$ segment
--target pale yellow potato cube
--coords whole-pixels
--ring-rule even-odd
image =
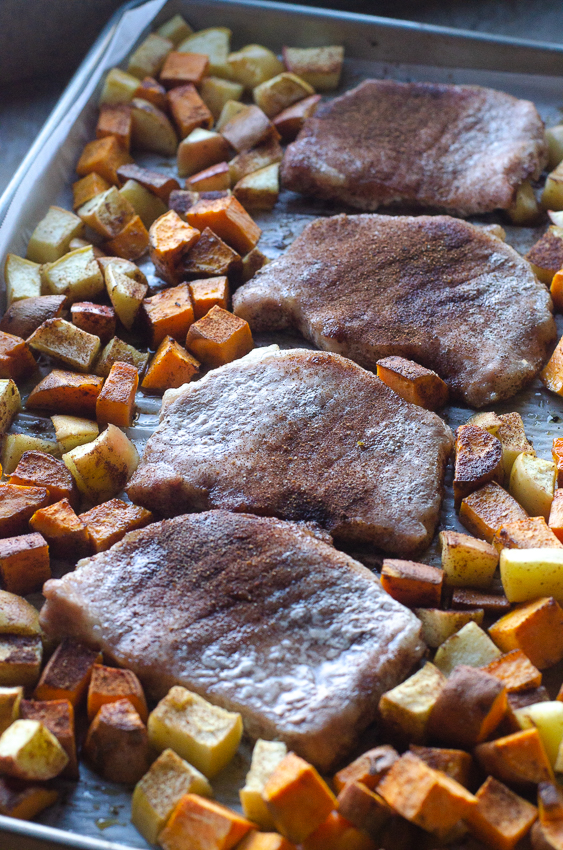
[[[529,180],[526,180],[518,187],[514,201],[507,210],[507,212],[513,224],[520,225],[530,225],[536,221],[540,211],[533,188]]]
[[[78,216],[71,212],[56,206],[51,206],[45,216],[38,224],[33,232],[27,248],[27,259],[37,263],[48,263],[56,261],[68,252],[71,239],[82,236],[84,229],[84,224]]]
[[[129,179],[118,192],[129,202],[148,230],[154,221],[169,210],[161,198],[151,192],[135,180]]]
[[[471,417],[466,424],[471,424],[480,427],[489,432],[492,436],[497,436],[498,432],[502,425],[502,421],[499,416],[493,412],[480,412]]]
[[[556,763],[563,738],[563,703],[558,701],[544,701],[515,710],[514,715],[521,728],[524,729],[536,727],[552,766]]]
[[[107,377],[114,362],[119,361],[131,364],[136,368],[140,376],[145,372],[149,359],[149,354],[141,352],[117,337],[114,337],[105,347],[95,365],[94,374],[103,377]]]
[[[175,806],[185,794],[190,793],[206,796],[212,796],[211,786],[204,775],[170,749],[165,749],[153,763],[148,771],[136,785],[133,793],[131,819],[134,826],[149,843],[156,844],[158,836],[166,824]]]
[[[532,453],[523,452],[515,459],[511,473],[509,487],[509,492],[521,505],[531,518],[543,516],[548,521],[556,485],[557,471],[555,463],[539,458]]]
[[[77,213],[84,223],[97,233],[107,239],[111,239],[116,236],[135,215],[135,210],[128,200],[116,187],[113,186],[95,196],[78,208]]]
[[[268,117],[272,118],[291,105],[315,93],[314,88],[295,74],[288,72],[283,72],[253,88],[253,100]]]
[[[448,677],[457,665],[462,665],[477,667],[485,666],[500,656],[501,652],[484,630],[474,622],[469,622],[455,634],[450,637],[438,648],[433,663]]]
[[[256,44],[250,44],[238,51],[230,54],[228,58],[232,79],[240,83],[248,90],[252,90],[259,85],[284,71],[284,65],[273,52],[267,48]]]
[[[152,104],[141,98],[136,97],[131,101],[132,111],[132,145],[139,150],[151,151],[166,156],[174,156],[178,145],[178,139],[173,126],[167,116]]]
[[[100,100],[100,104],[109,103],[109,104],[122,103],[127,103],[132,100],[139,85],[139,79],[136,77],[118,68],[113,68],[108,73],[105,79]]]
[[[246,109],[247,105],[238,101],[230,100],[225,103],[222,109],[219,117],[216,123],[216,130],[221,131],[223,127],[227,124],[240,112]]]
[[[42,637],[38,635],[0,634],[0,685],[9,687],[13,686],[34,687],[37,683],[41,670],[43,651]],[[0,763],[0,776],[2,773],[2,768]]]
[[[446,677],[434,664],[427,662],[423,667],[402,683],[391,690],[383,694],[379,703],[379,711],[387,729],[404,740],[417,744],[421,744],[425,742],[427,734],[427,727],[430,714],[446,682]]]
[[[545,135],[548,146],[548,168],[551,170],[555,169],[563,159],[563,124],[559,124],[545,130]]]
[[[414,613],[422,621],[422,638],[427,645],[432,648],[437,648],[453,635],[458,632],[469,622],[474,622],[481,626],[484,618],[484,609],[478,609],[471,611],[460,611],[424,608],[415,608]]]
[[[124,432],[112,424],[107,427],[94,441],[79,446],[64,454],[62,459],[73,476],[80,491],[94,504],[99,504],[116,496],[123,488],[139,463],[139,454]]]
[[[4,438],[2,445],[1,466],[5,475],[11,474],[17,466],[22,455],[26,451],[36,450],[55,456],[60,456],[60,451],[56,442],[35,437],[31,435],[22,433],[15,434],[7,434]]]
[[[484,541],[456,531],[449,530],[440,532],[441,554],[441,564],[445,574],[446,582],[449,586],[462,587],[487,588],[491,584],[499,559],[498,553],[492,545]]]
[[[502,414],[498,417],[502,422],[495,435],[500,440],[503,450],[503,462],[505,481],[509,479],[513,464],[519,454],[526,452],[531,454],[535,454],[533,447],[527,439],[525,432],[522,418],[519,413],[513,412],[512,413]]]
[[[208,76],[203,79],[199,88],[199,93],[202,99],[212,114],[215,120],[218,119],[226,103],[231,100],[238,101],[243,95],[244,87],[239,83],[213,76]]]
[[[547,596],[553,596],[559,603],[563,603],[563,549],[557,548],[540,548],[536,549],[503,549],[500,554],[500,574],[505,593],[509,601],[515,603],[528,601]]]
[[[207,55],[209,60],[208,74],[229,79],[231,75],[231,70],[229,62],[230,41],[232,33],[227,27],[215,27],[197,31],[183,40],[177,48],[178,52],[195,53]]]
[[[68,762],[68,756],[55,736],[44,726],[36,720],[17,720],[0,735],[0,773],[29,781],[46,781],[55,777],[65,768]]]
[[[243,728],[241,714],[227,711],[210,703],[198,695],[176,685],[149,715],[148,730],[150,743],[156,750],[161,751],[169,747],[209,778],[213,777],[233,758],[241,739]]]
[[[0,590],[0,634],[14,634],[32,636],[37,635],[41,635],[41,628],[39,622],[39,611],[22,597],[7,591]]]
[[[111,264],[106,267],[105,274],[106,286],[111,302],[118,317],[126,328],[130,330],[133,325],[143,301],[148,291],[148,285],[145,280],[140,280],[119,271],[117,267]]]
[[[103,277],[100,271],[93,247],[90,245],[68,253],[55,262],[43,267],[42,272],[49,293],[67,296],[70,302],[89,300],[101,294],[104,289]]]
[[[244,815],[250,820],[264,830],[274,829],[274,822],[271,814],[263,798],[263,791],[267,782],[287,753],[287,747],[284,742],[258,739],[253,749],[250,769],[246,776],[244,787],[239,792],[240,800]]]
[[[32,297],[37,297],[41,295],[41,283],[40,264],[32,262],[9,252],[6,257],[4,268],[4,279],[6,287],[7,307],[16,301]]]
[[[12,687],[0,687],[0,735],[19,718],[20,703],[24,695],[24,690],[22,686],[16,686]]]
[[[563,229],[563,211],[548,211],[548,216],[552,223],[559,228]]]
[[[127,72],[142,81],[146,76],[156,77],[160,71],[167,56],[175,46],[172,41],[152,32],[137,48],[131,56],[128,63]]]
[[[229,145],[220,133],[202,128],[196,128],[184,139],[179,144],[177,154],[177,163],[178,173],[180,177],[190,176],[211,166],[224,161],[229,157],[230,153]]]
[[[72,323],[60,318],[46,320],[29,338],[28,343],[32,349],[54,358],[77,371],[85,373],[89,372],[100,350],[101,346],[99,337],[82,330]]]
[[[17,386],[12,379],[0,379],[0,435],[5,433],[10,426],[14,418],[21,409],[21,397]],[[4,468],[4,472],[9,471]]]
[[[556,211],[563,210],[563,163],[559,163],[559,165],[547,176],[543,192],[542,191],[541,202],[544,209],[548,209]]]
[[[91,442],[96,439],[99,434],[99,427],[97,422],[84,418],[60,414],[51,416],[51,420],[54,428],[57,441],[61,454],[71,451],[75,447]]]
[[[193,30],[181,15],[176,14],[157,29],[157,34],[162,37],[169,40],[176,46],[192,34]]]
[[[240,179],[232,192],[246,210],[272,210],[279,196],[279,163],[273,163]]]
[[[340,46],[326,46],[328,47],[306,48],[284,47],[283,54],[285,65],[288,71],[294,72],[318,91],[329,91],[338,87],[344,58],[344,48]]]

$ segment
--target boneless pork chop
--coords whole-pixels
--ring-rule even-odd
[[[51,637],[69,636],[100,647],[108,658],[136,672],[153,697],[161,698],[173,684],[181,684],[226,708],[242,712],[246,731],[253,737],[277,738],[326,771],[352,748],[367,725],[375,719],[380,695],[403,679],[422,654],[419,619],[383,591],[377,578],[360,564],[331,546],[328,536],[296,524],[243,514],[214,511],[163,521],[131,533],[105,553],[80,561],[76,571],[44,585],[47,601],[41,613],[42,624]]]
[[[475,408],[510,397],[535,376],[543,364],[556,332],[548,289],[537,281],[529,265],[515,250],[490,233],[461,220],[446,216],[401,217],[363,214],[353,216],[341,215],[312,221],[281,258],[269,264],[233,295],[233,311],[248,321],[254,332],[295,328],[322,349],[337,352],[374,371],[378,359],[392,355],[404,356],[436,371],[448,384],[453,393]]]
[[[453,442],[450,430],[438,416],[402,400],[376,377],[345,358],[329,353],[295,349],[283,351],[272,345],[208,373],[202,380],[165,393],[160,424],[148,442],[141,462],[127,489],[132,500],[165,516],[217,508],[297,520],[316,521],[342,543],[380,549],[404,555],[413,554],[429,544],[438,518],[445,465]]]
[[[511,206],[520,183],[532,176],[539,176],[547,154],[543,123],[533,103],[488,88],[424,83],[402,83],[390,80],[367,80],[354,89],[321,106],[313,116],[307,119],[296,141],[288,147],[283,160],[281,174],[284,187],[306,194],[347,203],[362,210],[376,210],[379,206],[404,201],[418,206],[438,208],[461,215],[481,213]]]

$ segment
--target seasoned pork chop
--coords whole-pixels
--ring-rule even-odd
[[[214,511],[167,520],[131,533],[106,552],[80,562],[76,571],[44,585],[47,601],[41,613],[42,624],[51,637],[69,636],[99,646],[110,659],[136,672],[153,697],[160,698],[177,682],[222,706],[242,713],[246,731],[253,737],[277,738],[326,771],[352,748],[367,725],[375,719],[380,695],[403,679],[422,654],[419,619],[383,591],[377,579],[365,567],[330,546],[327,537],[297,524],[243,514]]]
[[[248,321],[254,332],[295,328],[322,349],[335,351],[374,371],[378,359],[392,355],[404,356],[436,371],[454,394],[476,408],[512,396],[539,372],[556,333],[549,292],[535,277],[529,265],[516,251],[491,234],[464,221],[446,216],[397,217],[376,215],[340,215],[311,222],[281,258],[269,264],[233,295],[234,312]]]
[[[307,119],[296,141],[287,148],[282,165],[281,176],[285,187],[301,193],[346,203],[365,211],[401,201],[465,215],[508,208],[514,200],[516,189],[527,178],[539,175],[546,160],[547,149],[543,123],[533,103],[488,88],[424,83],[404,83],[388,80],[367,80],[354,89],[321,106],[313,116]]]
[[[404,401],[377,378],[339,355],[297,349],[282,351],[272,345],[208,373],[202,380],[165,393],[159,426],[149,440],[141,462],[127,489],[132,500],[165,516],[217,508],[297,520],[316,521],[342,543],[380,549],[405,555],[415,553],[429,545],[438,518],[445,465],[453,442],[450,430],[438,416]]]

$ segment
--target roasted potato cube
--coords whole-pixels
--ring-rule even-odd
[[[124,326],[128,331],[132,328],[143,301],[148,291],[148,284],[143,274],[133,276],[122,272],[117,265],[110,264],[106,267],[105,274],[106,288],[116,314]]]
[[[408,749],[433,769],[441,771],[451,778],[465,787],[471,786],[474,770],[473,761],[471,755],[463,750],[433,747],[428,747],[411,744]]]
[[[104,348],[95,366],[95,374],[107,378],[114,362],[118,361],[133,364],[141,376],[144,372],[148,363],[149,355],[139,351],[132,346],[126,343],[117,337],[114,337]],[[93,415],[95,415],[95,402],[94,407]]]
[[[513,712],[518,710],[538,703],[550,701],[550,696],[546,688],[542,685],[541,687],[520,692],[510,692],[507,696],[510,708]]]
[[[337,773],[332,780],[338,794],[349,783],[358,782],[373,790],[399,756],[395,749],[388,745],[382,745],[366,752]]]
[[[237,114],[245,109],[247,105],[237,100],[228,100],[224,105],[221,111],[219,118],[217,119],[215,127],[217,131],[221,132],[224,126]]]
[[[71,318],[74,325],[83,331],[93,335],[99,337],[101,343],[105,345],[115,334],[116,324],[116,316],[113,307],[92,303],[94,302],[77,302],[71,306]]]
[[[99,505],[80,515],[79,519],[83,522],[87,529],[91,546],[96,553],[106,550],[124,537],[127,532],[143,527],[153,521],[153,514],[144,508],[126,503],[118,499],[113,499],[103,504]],[[144,712],[132,701],[145,723]]]
[[[34,372],[36,368],[36,363],[27,343],[19,337],[0,331],[0,378],[17,380],[22,377]]]
[[[563,552],[561,547],[518,550],[502,550],[500,560],[501,579],[507,598],[512,602],[523,602],[536,599],[548,593],[559,601],[563,602],[563,577],[561,568],[563,564]]]
[[[498,552],[505,548],[529,549],[544,548],[563,548],[555,534],[548,526],[543,517],[533,517],[528,519],[510,523],[500,528],[493,539],[492,544]]]
[[[517,412],[502,414],[498,417],[501,425],[497,428],[496,435],[501,442],[503,449],[503,461],[506,482],[509,479],[514,461],[523,452],[534,454],[533,447],[526,438],[522,417]]]
[[[100,100],[100,104],[109,103],[127,103],[132,100],[139,85],[139,79],[135,76],[124,71],[118,68],[113,68],[108,73],[105,79]]]
[[[0,382],[0,434],[4,434],[10,426],[13,419],[21,408],[21,398],[17,387],[13,380],[9,379],[2,379]],[[1,464],[4,464],[4,456]]]
[[[164,202],[158,197],[135,180],[129,179],[119,191],[119,192],[131,205],[136,213],[140,218],[144,226],[148,229],[158,217],[166,213],[167,208]]]
[[[388,732],[395,738],[401,741],[411,741],[415,743],[424,743],[427,732],[427,725],[430,713],[446,680],[441,671],[428,661],[424,666],[401,684],[383,694],[379,702],[379,713]]]
[[[77,447],[63,455],[63,460],[73,475],[82,494],[95,505],[114,497],[121,491],[138,465],[139,457],[136,448],[123,432],[113,424],[109,424],[107,428],[92,442]]]
[[[102,662],[100,653],[76,641],[65,639],[57,648],[49,660],[35,689],[34,699],[47,701],[54,700],[67,700],[76,708],[85,694],[89,684],[94,664]]]
[[[430,410],[436,410],[445,405],[448,398],[448,387],[436,373],[410,360],[400,357],[392,356],[381,359],[377,363],[377,376],[395,392],[407,401]]]
[[[169,203],[169,208],[177,213],[185,222],[187,210],[198,202],[200,197],[198,192],[186,190],[175,190],[170,194]]]
[[[293,850],[293,845],[277,832],[259,832],[251,830],[240,843],[237,850]],[[348,842],[350,839],[350,831],[362,836],[363,841],[371,846],[366,846],[365,850],[372,850],[370,839],[356,830],[343,818],[341,819],[347,828],[343,837],[339,831],[338,835]],[[322,843],[322,848],[326,847],[326,843]],[[358,846],[355,850],[362,850]],[[338,813],[332,813],[334,816]],[[330,835],[333,834],[331,830]]]
[[[494,436],[498,436],[498,433],[501,428],[503,423],[501,418],[495,412],[480,412],[471,417],[467,422],[467,424],[474,425],[487,431]]]
[[[226,276],[219,276],[200,280],[196,280],[189,284],[189,290],[193,305],[195,319],[197,320],[204,317],[213,306],[219,306],[226,310],[228,305],[229,297],[229,291],[228,280]]]
[[[540,213],[539,206],[536,199],[534,190],[529,180],[526,180],[517,188],[516,193],[511,205],[507,209],[507,213],[512,223],[518,225],[526,225],[530,226],[535,223]]]
[[[221,805],[198,795],[190,793],[183,796],[175,807],[165,827],[158,837],[158,842],[164,850],[182,850],[185,846],[196,850],[231,850],[252,829],[253,825],[237,813]]]
[[[24,299],[40,297],[41,293],[41,285],[40,264],[22,258],[14,254],[9,253],[6,257],[4,268],[4,278],[6,289],[7,304],[9,306]],[[9,328],[2,327],[2,330],[9,330]]]
[[[176,46],[192,34],[193,30],[181,15],[176,14],[157,29],[157,34],[162,37],[169,40]]]
[[[171,192],[179,189],[179,184],[177,180],[169,175],[143,168],[133,164],[129,164],[121,167],[118,172],[118,176],[124,181],[133,180],[158,197],[165,203],[167,203]]]
[[[113,364],[96,403],[96,419],[102,426],[111,423],[120,427],[130,427],[133,422],[135,407],[135,397],[139,381],[139,376],[135,367],[130,364],[118,361]]]
[[[103,291],[103,280],[92,245],[72,251],[65,255],[58,261],[43,268],[42,272],[47,286],[50,292],[56,295],[64,295],[70,303],[96,297]]]
[[[247,354],[251,351],[254,345],[249,325],[246,321],[215,305],[204,317],[191,325],[186,338],[186,346],[199,361],[213,368],[226,364]]]
[[[496,676],[505,686],[508,693],[538,688],[542,681],[542,674],[521,650],[512,650],[507,653],[495,659],[484,668],[486,672]]]
[[[95,664],[92,671],[92,675],[89,685],[87,703],[88,721],[92,722],[103,705],[116,702],[123,699],[127,699],[137,712],[142,721],[146,723],[148,716],[148,711],[146,701],[142,687],[136,675],[129,670]]]
[[[563,439],[559,438],[554,438],[552,448],[552,459],[557,468],[557,487],[563,487]],[[9,328],[2,328],[8,331],[9,331]]]
[[[143,301],[142,310],[149,329],[151,346],[157,348],[167,335],[179,341],[184,341],[190,327],[194,320],[193,307],[189,290],[189,284],[183,283],[178,286],[166,289]]]
[[[294,73],[288,72],[283,72],[253,88],[253,98],[258,107],[270,118],[297,102],[316,93],[314,88]]]
[[[27,253],[27,260],[37,263],[44,263],[53,262],[62,257],[68,250],[70,240],[84,233],[84,224],[75,214],[56,206],[51,206],[47,213],[34,230],[28,244]],[[32,295],[39,295],[40,292],[33,291]],[[18,273],[22,274],[21,268]]]
[[[497,727],[505,715],[508,706],[506,691],[502,683],[495,677],[472,666],[459,665],[445,682],[432,709],[428,723],[428,732],[433,738],[455,747],[469,748],[487,739]]]
[[[395,599],[403,604],[411,607],[418,606],[422,607],[439,605],[440,601],[444,574],[442,570],[412,561],[396,559],[384,559],[381,574],[381,583],[384,590]]]
[[[248,105],[234,115],[221,129],[221,133],[231,146],[239,153],[250,149],[272,137],[276,138],[277,134],[271,122],[264,112],[257,105]]]
[[[212,114],[215,120],[219,118],[226,103],[230,101],[236,102],[240,100],[244,91],[244,87],[239,83],[213,76],[207,76],[201,82],[199,91],[202,99]]]
[[[553,225],[548,228],[544,235],[535,243],[525,256],[539,280],[548,286],[551,284],[554,274],[563,267],[563,228]]]
[[[122,146],[117,138],[113,136],[107,136],[87,143],[81,155],[76,168],[77,173],[81,178],[92,172],[96,172],[112,185],[119,186],[119,181],[116,170],[122,165],[132,162],[132,158]],[[72,234],[73,237],[82,233],[77,231]]]
[[[527,513],[534,517],[543,516],[547,521],[549,514],[555,489],[557,470],[555,464],[551,461],[547,461],[529,453],[524,452],[515,459],[510,478],[510,493],[522,506]]]
[[[89,540],[87,528],[82,521],[76,514],[67,498],[39,510],[34,513],[29,522],[31,528],[36,532],[44,537],[49,546],[50,553],[55,556],[75,560],[89,553]]]
[[[56,456],[61,456],[56,442],[45,440],[31,436],[27,434],[15,434],[6,434],[3,440],[1,466],[5,475],[7,475],[14,471],[23,453],[30,450],[38,450]]]
[[[55,415],[51,417],[57,441],[61,454],[69,451],[77,446],[90,442],[98,436],[99,432],[98,426],[96,422],[88,419],[72,416],[64,415]]]
[[[560,162],[550,174],[548,174],[541,197],[542,208],[556,211],[563,210],[563,169]]]
[[[6,591],[0,590],[0,634],[16,634],[32,636],[41,634],[41,629],[39,623],[39,615],[37,609],[21,597]]]
[[[490,627],[489,634],[500,649],[505,652],[515,649],[521,649],[535,666],[541,670],[554,664],[563,658],[563,611],[553,597],[543,597],[520,605],[514,610],[503,617]],[[523,554],[518,550],[506,550],[508,554]]]
[[[531,728],[502,737],[490,742],[480,744],[475,749],[475,757],[487,775],[491,775],[504,782],[521,786],[554,780],[553,770],[548,758],[537,728]]]
[[[178,267],[182,258],[197,241],[200,235],[200,230],[183,221],[175,211],[171,210],[154,222],[150,229],[150,256],[157,272],[163,279],[172,284],[178,282]]]
[[[203,231],[197,242],[181,260],[182,276],[188,279],[201,277],[222,278],[226,276],[236,279],[240,278],[242,271],[242,261],[240,255],[230,247],[207,227]],[[227,303],[223,304],[217,302],[220,306],[227,307]],[[196,319],[203,316],[196,315]]]
[[[140,79],[142,79],[147,76],[156,76],[162,67],[166,58],[175,45],[170,40],[152,32],[136,49],[129,58],[127,72]]]
[[[230,189],[230,179],[229,164],[226,162],[221,162],[193,175],[186,180],[186,187],[194,191],[203,192],[221,191]]]
[[[233,185],[237,183],[243,178],[267,167],[273,164],[281,162],[283,156],[283,152],[278,140],[270,135],[265,141],[253,148],[242,152],[229,161],[230,178]]]
[[[159,76],[160,83],[167,89],[180,85],[191,83],[197,86],[200,85],[208,69],[209,63],[208,57],[203,54],[171,51],[167,56]]]
[[[231,78],[231,71],[229,63],[229,56],[231,32],[227,27],[213,27],[193,33],[180,43],[177,49],[181,52],[203,54],[207,56],[209,60],[208,72],[219,77]]]
[[[530,829],[537,816],[537,808],[517,795],[499,781],[490,776],[476,793],[477,804],[468,814],[466,821],[472,833],[487,844],[501,850],[512,850],[518,842]]]
[[[436,648],[442,644],[450,637],[458,632],[471,621],[479,625],[483,622],[484,612],[481,608],[468,611],[446,611],[435,608],[415,608],[414,612],[422,623],[422,638],[429,647]]]
[[[0,686],[15,686],[34,687],[40,675],[43,647],[40,635],[1,634],[0,639]],[[0,773],[3,772],[0,759]]]
[[[550,287],[550,292],[553,304],[554,310],[559,313],[563,311],[563,274],[561,270],[554,274]],[[558,215],[562,216],[563,220],[563,212],[559,212]]]
[[[269,210],[273,208],[278,198],[279,192],[279,164],[275,163],[242,178],[234,188],[234,195],[246,209]]]
[[[176,87],[169,91],[167,96],[169,108],[181,139],[185,139],[193,130],[199,127],[210,129],[213,125],[213,116],[192,83]]]
[[[0,537],[7,537],[25,534],[28,530],[28,522],[35,511],[49,503],[49,492],[43,487],[23,487],[4,483],[0,483]]]
[[[495,481],[499,484],[503,484],[503,470],[502,447],[499,439],[478,426],[468,424],[459,427],[456,432],[454,481],[453,483],[455,504],[458,508],[464,498],[490,481]]]
[[[156,843],[173,810],[183,796],[190,793],[207,796],[213,795],[207,778],[170,749],[165,749],[153,763],[148,771],[137,784],[133,793],[131,820],[135,827],[149,843]]]
[[[22,700],[20,713],[22,719],[36,721],[40,723],[52,733],[68,756],[68,762],[61,775],[68,778],[75,779],[79,777],[74,724],[74,710],[72,704],[66,700],[38,701]]]
[[[124,227],[117,236],[107,242],[104,246],[108,253],[113,254],[117,256],[131,261],[140,258],[149,249],[149,235],[140,217],[136,214]]]
[[[283,110],[275,116],[272,123],[284,142],[290,142],[294,140],[304,125],[305,119],[315,114],[321,100],[321,95],[315,94],[295,103]]]
[[[559,395],[563,395],[563,337],[559,342],[548,362],[540,374],[540,378],[546,387],[551,391]]]
[[[94,770],[109,781],[132,785],[139,781],[149,768],[151,762],[147,730],[136,710],[128,699],[122,699],[115,702],[103,704],[89,728],[84,745],[84,754]]]
[[[121,104],[101,104],[99,116],[96,131],[96,137],[101,138],[112,135],[116,137],[123,147],[128,151],[130,147],[132,125],[131,108],[128,104],[119,103]]]
[[[485,666],[501,654],[493,642],[476,622],[471,621],[441,644],[437,650],[434,661],[435,665],[447,676],[460,664],[473,667],[480,667]]]
[[[134,217],[135,211],[131,204],[115,186],[111,186],[108,190],[95,196],[78,209],[77,213],[84,222],[93,230],[105,238],[110,239],[118,235],[126,224]]]
[[[61,317],[66,300],[66,296],[42,296],[26,298],[15,302],[8,309],[0,322],[0,331],[26,339],[47,319]]]
[[[240,800],[244,815],[263,829],[273,829],[274,823],[271,814],[263,798],[263,792],[265,784],[274,771],[287,754],[287,746],[281,741],[267,741],[258,739],[254,745],[250,769],[246,776],[245,785],[239,792]]]
[[[24,596],[41,590],[43,583],[51,577],[49,551],[47,543],[40,533],[32,533],[0,540],[0,575],[3,587],[8,592]]]
[[[484,539],[490,543],[500,528],[509,523],[528,518],[527,514],[523,507],[505,490],[495,482],[489,482],[462,500],[459,514],[461,522],[474,535]]]
[[[244,255],[255,247],[261,235],[261,230],[244,209],[238,200],[233,195],[215,200],[200,200],[186,212],[187,223],[201,232],[208,227],[218,236],[240,254]]]
[[[474,611],[481,609],[485,611],[489,614],[498,615],[506,612],[511,609],[511,605],[504,594],[498,594],[494,592],[489,593],[463,588],[455,588],[452,597],[452,607],[456,609],[460,609],[464,611]]]
[[[170,336],[166,336],[161,342],[141,385],[142,389],[147,391],[162,392],[171,388],[177,388],[190,381],[199,371],[199,362]]]
[[[106,180],[95,172],[91,172],[73,184],[73,209],[76,211],[97,196],[105,192],[111,188],[111,184]]]
[[[175,155],[178,143],[178,139],[173,126],[166,114],[152,103],[139,97],[134,97],[131,103],[132,113],[132,133],[131,144],[134,149],[145,151],[151,151],[170,158]]]
[[[20,717],[20,705],[23,698],[24,690],[22,686],[14,686],[10,687],[0,687],[0,735],[15,721]]]
[[[31,348],[37,351],[55,359],[79,372],[86,373],[90,371],[96,358],[99,353],[101,345],[99,337],[93,335],[82,330],[73,324],[63,319],[56,318],[47,320],[32,334],[28,341]]]
[[[551,506],[549,518],[549,530],[560,543],[563,543],[563,489],[557,489],[554,494],[554,498]],[[555,547],[555,543],[551,543],[551,548]]]
[[[213,705],[198,695],[176,685],[149,715],[148,728],[151,745],[160,752],[169,747],[210,778],[217,774],[233,757],[238,747],[243,730],[241,714],[228,711]]]
[[[0,770],[3,774],[29,781],[46,781],[60,774],[68,762],[68,756],[56,738],[46,727],[36,720],[25,720],[21,719],[14,722],[0,737]]]
[[[282,63],[272,51],[260,45],[251,44],[234,53],[230,54],[228,58],[230,70],[230,77],[244,86],[246,90],[252,90],[257,86],[283,72],[284,68]]]
[[[548,168],[552,170],[556,168],[563,159],[563,125],[559,124],[545,130],[545,135],[548,146]]]
[[[338,87],[344,58],[344,48],[340,46],[332,46],[312,48],[283,47],[283,59],[286,69],[300,77],[318,91],[330,91]]]
[[[393,811],[385,801],[376,793],[360,782],[355,781],[346,784],[339,794],[338,799],[338,811],[340,816],[360,830],[376,840],[379,836],[382,826],[393,816]]]
[[[514,710],[514,716],[522,729],[536,728],[538,732],[549,761],[552,766],[556,765],[561,742],[563,738],[563,704],[556,701],[542,701]]]
[[[441,547],[441,563],[447,585],[457,587],[468,587],[486,588],[490,586],[499,560],[499,554],[494,547],[486,542],[461,533],[450,530],[440,532],[439,536]]]

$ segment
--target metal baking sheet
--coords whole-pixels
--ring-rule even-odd
[[[561,122],[563,61],[563,48],[457,32],[447,29],[365,16],[273,3],[249,1],[134,0],[113,17],[82,64],[0,201],[0,258],[10,251],[24,255],[33,228],[52,202],[70,208],[74,167],[84,143],[94,136],[100,82],[108,68],[120,63],[151,29],[179,11],[197,29],[215,25],[229,26],[233,32],[233,50],[249,43],[262,43],[279,52],[283,43],[306,47],[338,42],[346,47],[346,61],[341,89],[347,89],[367,76],[399,79],[487,85],[534,101],[547,124]],[[43,850],[64,847],[86,850],[123,850],[149,847],[130,823],[130,792],[122,787],[105,782],[82,765],[79,783],[59,782],[61,800],[32,823],[0,817],[0,850]],[[255,216],[263,231],[260,247],[271,258],[282,253],[310,220],[346,209],[337,206],[311,201],[285,191],[273,212]],[[550,457],[551,439],[560,433],[563,420],[563,400],[547,393],[537,381],[513,399],[494,408],[499,412],[519,410],[539,456]],[[235,807],[248,763],[250,745],[244,743],[232,764],[212,783],[218,800]],[[159,401],[138,396],[139,416],[129,435],[141,449],[157,421]],[[544,229],[507,227],[507,241],[524,253]],[[12,430],[51,433],[51,422],[24,413],[19,416]],[[453,510],[453,498],[448,485],[441,518],[442,527],[461,528]],[[453,429],[470,417],[470,408],[451,405],[442,413]],[[136,161],[174,172],[174,165],[154,156],[142,155]],[[435,543],[422,559],[430,563],[440,563]],[[277,338],[277,343],[286,346],[304,345],[296,338]],[[503,222],[499,216],[491,215],[471,220],[484,223]],[[162,286],[146,263],[145,269],[152,284]],[[266,337],[255,340],[259,346],[273,341]]]

